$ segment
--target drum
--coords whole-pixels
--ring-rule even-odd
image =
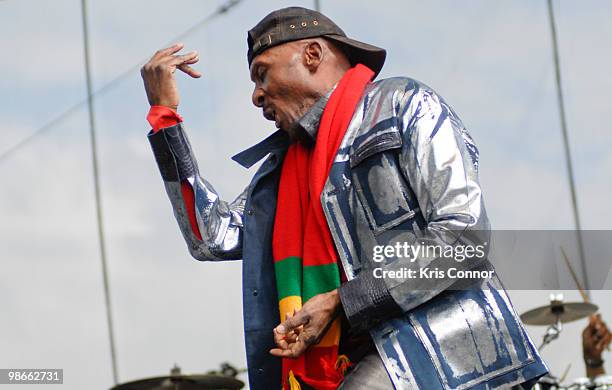
[[[595,385],[591,380],[590,378],[584,377],[580,377],[575,379],[571,385],[567,387],[567,390],[593,390]]]
[[[563,389],[560,385],[558,379],[555,377],[548,375],[541,377],[538,381],[534,386],[532,390],[559,390]]]
[[[214,390],[239,390],[244,387],[244,383],[232,376],[214,374],[182,375],[179,367],[175,365],[171,370],[168,376],[151,377],[133,381],[117,385],[109,390]],[[227,372],[234,375],[239,371],[225,363],[222,367],[222,372]]]
[[[595,384],[594,390],[612,390],[612,376],[599,376],[594,379],[594,386]]]

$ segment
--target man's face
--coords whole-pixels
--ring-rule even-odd
[[[274,121],[277,128],[291,133],[293,124],[303,116],[314,103],[318,97],[312,86],[312,76],[303,63],[303,46],[296,42],[290,42],[268,49],[254,58],[250,67],[251,79],[255,84],[252,99],[254,105],[263,109],[263,116],[270,121]]]

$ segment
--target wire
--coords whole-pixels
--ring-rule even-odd
[[[93,93],[89,43],[89,31],[87,19],[87,4],[86,0],[81,0],[83,37],[83,45],[86,80],[88,112],[89,119],[93,174],[94,182],[94,190],[100,255],[102,270],[104,297],[110,348],[112,369],[114,384],[118,384],[118,373],[113,321],[108,272],[105,240],[100,186],[99,167],[97,153],[97,149],[95,125],[95,115],[92,91]]]
[[[15,153],[31,142],[34,139],[50,130],[67,118],[88,102],[90,96],[78,102],[62,113],[5,151],[0,156],[0,165]],[[228,12],[232,8],[243,0],[229,0],[212,13],[169,41],[168,46],[192,34],[205,25],[217,17]],[[123,81],[129,76],[131,76],[134,72],[139,70],[142,64],[148,61],[149,57],[147,57],[137,63],[109,82],[97,90],[92,93],[91,98],[93,99],[107,92]]]
[[[552,0],[548,0],[548,10],[551,32],[556,86],[564,148],[567,172],[572,204],[580,259],[581,269],[584,279],[584,286],[588,296],[590,292],[589,278],[588,278],[581,226],[578,207],[577,194],[575,183],[569,140],[564,104],[558,47],[558,42]]]

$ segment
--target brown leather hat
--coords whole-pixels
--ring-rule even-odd
[[[316,11],[300,7],[289,7],[274,11],[262,19],[256,26],[249,30],[247,39],[248,47],[247,56],[249,67],[255,57],[271,47],[288,42],[309,38],[323,37],[332,41],[346,54],[352,65],[359,63],[366,65],[378,75],[383,66],[386,56],[386,51],[381,48],[358,41],[347,37],[343,30],[327,17]]]

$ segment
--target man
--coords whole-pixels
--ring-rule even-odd
[[[232,159],[248,168],[269,154],[243,193],[231,203],[221,201],[211,185],[202,179],[176,109],[179,97],[173,75],[177,68],[195,78],[201,75],[190,66],[199,60],[196,52],[177,56],[181,44],[157,52],[141,71],[151,108],[148,118],[153,128],[149,138],[179,225],[192,255],[199,260],[243,259],[243,296],[247,361],[251,389],[336,389],[448,389],[529,387],[546,369],[516,315],[505,292],[485,257],[489,228],[477,175],[478,151],[458,117],[430,87],[406,77],[371,81],[381,70],[387,53],[383,49],[348,38],[339,27],[319,12],[293,7],[272,12],[248,32],[248,65],[255,87],[251,98],[267,119],[275,122],[278,132]],[[411,258],[400,250],[429,243],[457,252],[468,244],[485,250],[479,259],[455,262],[452,255],[414,251]],[[454,271],[485,272],[460,284],[440,270],[452,262]]]

